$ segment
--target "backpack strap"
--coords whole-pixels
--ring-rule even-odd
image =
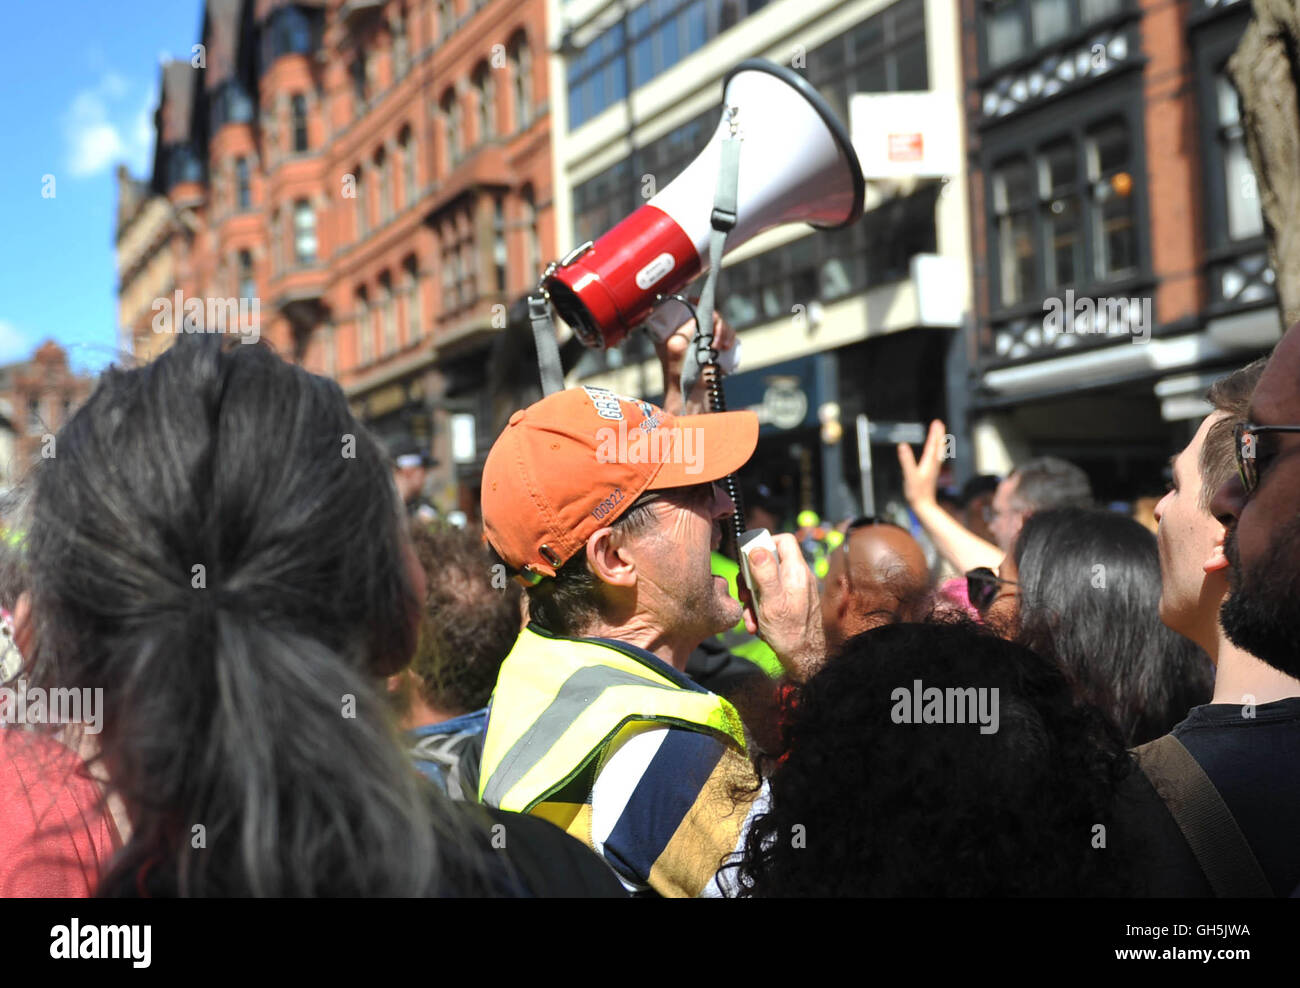
[[[1245,837],[1219,792],[1191,753],[1172,733],[1133,749],[1139,765],[1165,803],[1196,858],[1216,896],[1221,898],[1272,897],[1274,893]]]

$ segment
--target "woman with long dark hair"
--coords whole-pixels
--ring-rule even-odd
[[[416,641],[423,581],[383,452],[355,421],[337,384],[284,362],[263,345],[224,345],[217,337],[183,337],[156,361],[134,370],[107,370],[94,393],[57,437],[57,456],[41,461],[34,475],[19,635],[27,654],[26,677],[34,686],[103,689],[102,732],[93,737],[95,773],[125,809],[124,844],[98,880],[99,894],[200,895],[403,895],[544,892],[490,850],[491,818],[454,808],[426,787],[402,751],[379,684],[409,661]],[[512,852],[537,837],[538,821],[509,821]]]
[[[1080,698],[1107,713],[1131,747],[1164,735],[1196,705],[1210,702],[1214,673],[1208,657],[1198,646],[1167,628],[1160,620],[1161,573],[1155,536],[1136,521],[1110,511],[1062,508],[1039,511],[1026,520],[1011,552],[1001,565],[995,599],[985,607],[987,620],[1009,636],[1059,664],[1074,684]]]

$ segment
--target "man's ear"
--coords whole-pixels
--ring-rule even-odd
[[[1203,563],[1203,570],[1206,574],[1210,574],[1221,571],[1229,567],[1230,563],[1226,556],[1224,549],[1224,543],[1226,535],[1226,530],[1220,525],[1217,539],[1210,555]]]
[[[604,527],[599,529],[590,536],[586,546],[587,560],[594,573],[602,582],[610,585],[631,587],[635,585],[637,575],[636,564],[630,557],[626,545],[619,545],[612,528]]]
[[[837,576],[836,615],[837,621],[842,624],[845,616],[856,604],[856,594],[848,585],[848,581],[845,575],[842,573]]]

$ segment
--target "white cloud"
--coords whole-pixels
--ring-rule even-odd
[[[66,145],[66,168],[75,179],[97,175],[124,160],[137,175],[147,169],[153,140],[152,110],[156,101],[155,86],[150,88],[139,103],[131,99],[132,87],[122,76],[110,70],[104,73],[95,87],[79,91],[63,116],[63,128]]]
[[[14,324],[0,318],[0,364],[18,361],[30,357],[34,348],[25,335]]]

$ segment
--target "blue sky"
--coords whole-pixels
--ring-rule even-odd
[[[202,0],[45,0],[4,4],[6,28],[0,38],[0,135],[6,150],[0,157],[0,363],[24,359],[43,341],[52,337],[67,349],[75,368],[96,372],[114,359],[118,348],[114,238],[117,163],[124,160],[138,177],[147,176],[153,153],[152,115],[156,106],[160,55],[190,58],[190,46],[199,41]],[[42,198],[44,175],[54,175],[54,197]]]

